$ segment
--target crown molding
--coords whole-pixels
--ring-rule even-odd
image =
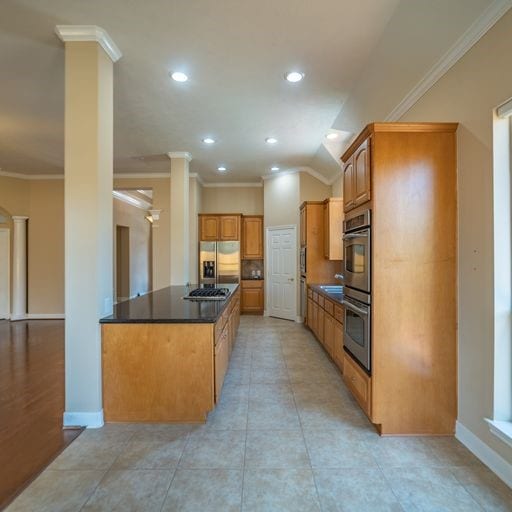
[[[318,180],[327,186],[330,186],[331,184],[330,180],[328,179],[322,174],[315,170],[309,167],[303,167],[298,170],[301,172],[305,172]]]
[[[55,32],[62,42],[77,42],[94,41],[98,43],[104,50],[114,63],[118,61],[121,58],[122,54],[118,47],[106,31],[101,27],[94,25],[57,25],[55,28]]]
[[[149,179],[154,178],[152,179],[165,178],[170,178],[170,172],[150,172],[146,173],[114,173],[113,176],[114,179]]]
[[[170,159],[177,158],[181,158],[186,159],[189,163],[192,159],[192,157],[191,153],[184,151],[178,151],[174,152],[168,152],[167,155]]]
[[[263,183],[259,182],[229,182],[225,183],[213,182],[208,183],[204,183],[202,187],[209,188],[259,188],[263,187]]]
[[[64,174],[38,174],[34,175],[12,172],[0,171],[0,177],[6,177],[25,180],[59,180],[64,179]]]
[[[201,186],[205,186],[205,183],[201,177],[198,173],[189,173],[189,178],[191,178],[196,179]]]
[[[300,172],[302,172],[298,169],[286,169],[288,170],[278,171],[280,172],[275,172],[271,174],[262,175],[261,178],[264,181],[288,175],[296,174]]]
[[[472,46],[477,43],[480,39],[512,6],[512,0],[495,0],[484,12],[465,32],[454,44],[423,77],[416,85],[389,114],[384,120],[392,122],[399,120],[457,61],[463,57]]]

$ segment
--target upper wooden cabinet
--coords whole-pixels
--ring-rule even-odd
[[[219,240],[224,241],[233,241],[240,240],[240,215],[223,215],[219,217],[220,227]]]
[[[343,187],[344,211],[347,212],[371,199],[371,172],[370,149],[370,140],[366,138],[348,158],[345,153],[342,158],[346,162],[343,171]]]
[[[200,228],[199,239],[201,241],[235,241],[240,240],[240,221],[241,215],[210,215],[200,214],[199,217],[200,221],[199,224]]]
[[[263,259],[264,255],[263,242],[263,216],[243,216],[242,221],[242,259]]]
[[[214,241],[218,240],[219,232],[219,220],[218,216],[214,215],[200,215],[200,241]]]
[[[324,217],[324,258],[331,260],[343,260],[342,232],[343,232],[343,198],[329,198],[325,200],[323,209]]]

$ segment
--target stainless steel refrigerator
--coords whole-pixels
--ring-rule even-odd
[[[200,242],[199,251],[199,272],[200,284],[209,284],[240,283],[241,266],[240,259],[240,242],[225,241],[223,242]]]

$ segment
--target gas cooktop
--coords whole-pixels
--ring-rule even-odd
[[[229,296],[230,292],[228,288],[197,288],[191,291],[190,291],[188,295],[182,298],[189,300],[225,300]]]

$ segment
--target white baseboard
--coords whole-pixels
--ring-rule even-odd
[[[40,314],[36,314],[30,313],[26,315],[26,319],[30,319],[28,320],[35,319],[64,319],[65,317],[64,313],[56,313]]]
[[[456,423],[456,432],[455,437],[462,443],[478,458],[487,466],[510,487],[512,487],[512,465],[505,460],[478,437],[458,421]]]
[[[9,319],[10,321],[14,321],[27,320],[28,318],[26,314],[20,315],[13,315],[11,314]]]
[[[298,323],[303,323],[303,318],[300,316],[296,316],[295,322]]]
[[[269,315],[268,311],[266,310],[264,310],[263,316],[266,317],[270,316]]]
[[[95,412],[64,412],[63,419],[63,427],[73,427],[77,426],[91,428],[100,428],[104,426],[103,410]]]

